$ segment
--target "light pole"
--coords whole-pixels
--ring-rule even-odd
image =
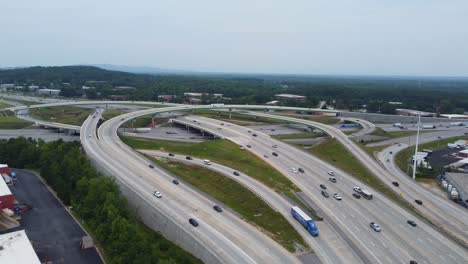
[[[417,164],[416,155],[418,151],[419,136],[420,128],[420,123],[421,115],[418,116],[417,133],[416,138],[415,153],[413,159],[413,172],[412,176],[413,180],[415,180],[416,174],[416,168]]]

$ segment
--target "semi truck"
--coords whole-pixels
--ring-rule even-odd
[[[309,215],[305,213],[302,209],[296,206],[292,206],[294,207],[291,207],[291,213],[294,218],[301,223],[304,227],[312,236],[316,237],[320,234],[319,233],[314,221],[313,221]]]

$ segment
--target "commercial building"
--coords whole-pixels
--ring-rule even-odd
[[[0,210],[5,208],[12,209],[13,207],[14,199],[13,195],[10,190],[7,184],[2,176],[0,174]]]
[[[4,173],[6,174],[10,174],[10,170],[7,164],[0,164],[0,174]]]
[[[458,152],[457,155],[458,156],[462,158],[468,158],[468,149],[464,149],[464,150]]]
[[[57,96],[59,95],[61,90],[57,89],[38,89],[37,92],[38,94],[43,95],[50,95]]]
[[[0,235],[0,263],[11,264],[39,264],[41,263],[38,257],[33,248],[31,243],[24,230],[19,230],[21,231],[12,232]]]
[[[297,100],[302,101],[300,100],[305,100],[306,98],[305,96],[290,94],[277,94],[276,93],[275,98],[285,100]]]
[[[395,110],[398,115],[407,116],[416,116],[427,117],[431,117],[435,116],[435,113],[428,112],[415,110],[411,109],[407,109],[399,108]]]
[[[445,117],[449,119],[468,119],[468,115],[454,114],[441,114],[441,117]]]

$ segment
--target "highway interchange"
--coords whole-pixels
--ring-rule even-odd
[[[344,259],[331,248],[323,246],[306,239],[324,263],[407,263],[414,258],[420,263],[465,263],[468,258],[466,250],[392,201],[374,191],[374,200],[355,200],[351,195],[353,186],[360,186],[370,189],[345,172],[339,170],[320,160],[297,149],[258,132],[256,138],[245,128],[231,124],[227,127],[216,120],[191,116],[180,119],[193,125],[193,120],[197,121],[198,128],[219,135],[241,145],[252,144],[252,152],[270,164],[301,188],[304,192],[326,215],[325,221],[334,221],[353,244],[351,248],[359,252],[347,254],[352,259]],[[120,141],[117,134],[118,127],[126,121],[139,116],[163,112],[202,108],[208,106],[173,106],[168,108],[143,110],[126,114],[112,119],[104,123],[96,133],[97,121],[101,112],[89,117],[81,128],[81,141],[90,158],[105,167],[110,173],[130,186],[153,205],[153,209],[163,214],[167,214],[190,233],[192,237],[204,245],[224,263],[295,263],[299,260],[270,239],[228,211],[218,215],[212,209],[212,201],[189,188],[182,186],[174,186],[171,182],[172,177],[157,167],[153,169],[148,167],[148,161]],[[436,220],[444,206],[448,205],[450,210],[447,217],[439,220],[440,224],[466,241],[466,212],[445,200],[432,202],[432,197],[412,185],[419,186],[406,177],[404,195],[406,199],[412,199],[419,194],[424,197],[424,207],[418,209]],[[279,119],[318,127],[337,139],[377,175],[382,175],[381,180],[387,183],[393,181],[395,176],[385,170],[337,129],[315,122],[271,115],[256,112],[255,115]],[[338,192],[345,198],[341,201],[337,201],[332,198],[325,199],[320,193],[319,183],[327,184],[329,192]],[[377,221],[383,228],[383,233],[375,233],[369,227],[370,221]],[[103,102],[67,102],[53,103],[47,105],[99,104]],[[191,228],[187,221],[189,217],[194,217],[202,223],[198,228]],[[257,109],[264,109],[265,106],[226,106],[222,108]],[[336,184],[329,182],[327,171],[334,170],[338,180]],[[163,193],[164,204],[152,195],[156,188]],[[408,219],[416,220],[419,225],[415,228],[405,223]],[[292,167],[305,169],[305,174],[292,173]],[[321,237],[329,245],[337,243]],[[278,152],[278,157],[272,157],[272,152]],[[16,107],[12,110],[26,109],[24,107]],[[287,205],[283,202],[278,207]],[[45,106],[30,106],[32,108]],[[348,250],[348,245],[342,248]],[[131,170],[127,165],[132,164]]]

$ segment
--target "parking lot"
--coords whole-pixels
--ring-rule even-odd
[[[22,218],[20,221],[21,225],[18,229],[25,229],[26,232],[41,262],[50,261],[54,263],[73,264],[96,264],[103,263],[95,249],[80,249],[80,240],[86,234],[62,205],[37,176],[29,172],[18,170],[14,170],[17,174],[17,181],[15,185],[10,187],[16,199],[19,203],[28,203],[34,208],[21,214]]]

